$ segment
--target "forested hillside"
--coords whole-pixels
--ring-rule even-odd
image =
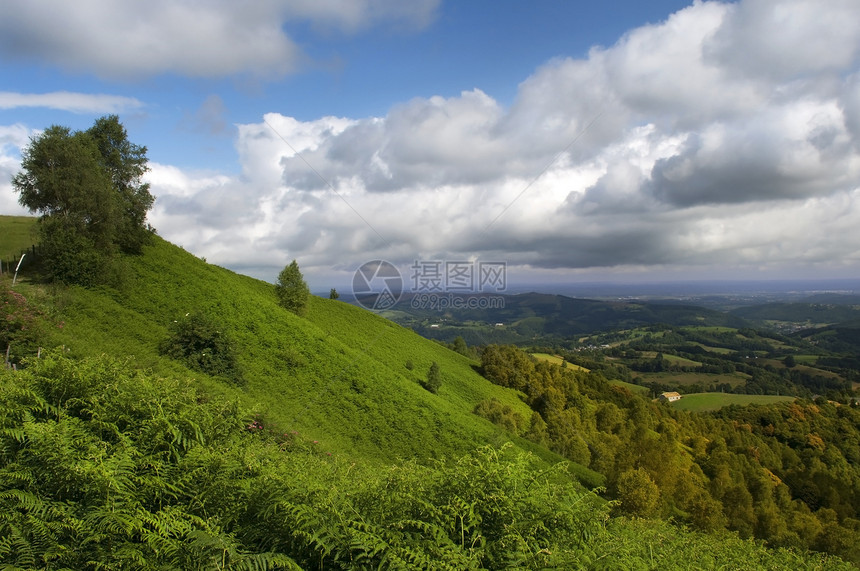
[[[763,539],[773,545],[798,546],[836,553],[860,562],[860,512],[860,408],[819,400],[725,408],[710,414],[682,412],[632,394],[626,387],[607,384],[601,374],[535,360],[515,347],[489,347],[483,351],[482,368],[487,377],[501,385],[518,390],[539,418],[531,423],[526,433],[559,453],[606,475],[609,494],[620,502],[616,509],[630,515],[675,518],[701,530],[732,529],[742,536]]]

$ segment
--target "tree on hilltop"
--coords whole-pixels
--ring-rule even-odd
[[[149,184],[143,182],[142,178],[148,169],[147,148],[132,143],[128,140],[127,133],[116,115],[99,118],[87,133],[95,142],[99,150],[100,164],[110,178],[120,210],[118,244],[124,251],[136,253],[140,252],[149,234],[146,217],[154,202],[154,198],[149,191]]]
[[[40,238],[41,254],[50,277],[59,281],[89,285],[101,281],[101,274],[117,251],[139,253],[151,231],[144,220],[154,200],[142,178],[147,169],[146,148],[129,143],[125,129],[115,115],[98,119],[90,130],[72,132],[67,126],[52,126],[33,138],[22,154],[21,171],[12,179],[13,187],[19,194],[19,202],[32,212],[40,214]]]

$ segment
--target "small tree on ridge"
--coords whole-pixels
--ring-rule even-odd
[[[283,269],[279,274],[275,289],[280,305],[298,315],[303,315],[306,311],[308,300],[310,294],[309,290],[295,259],[290,264]]]

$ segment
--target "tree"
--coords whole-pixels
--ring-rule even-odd
[[[649,475],[647,471],[642,468],[632,469],[632,468],[620,474],[617,485],[617,492],[621,510],[630,515],[642,517],[647,517],[655,511],[659,502],[659,489]]]
[[[154,198],[149,191],[149,184],[141,181],[148,168],[147,147],[133,144],[128,140],[127,133],[116,115],[99,118],[87,132],[98,147],[101,166],[109,176],[121,211],[119,227],[118,243],[124,251],[135,253],[140,252],[149,235],[146,217],[154,202]]]
[[[437,362],[434,361],[429,368],[426,379],[423,385],[425,389],[432,393],[437,393],[442,383],[440,368]]]
[[[339,299],[339,294],[335,288],[331,288],[330,293],[329,299],[335,300]]]
[[[468,357],[472,356],[468,346],[462,336],[457,336],[453,342],[452,349],[456,352]]]
[[[280,305],[298,315],[302,315],[305,313],[310,293],[307,285],[304,280],[296,260],[294,260],[280,272],[275,289]]]
[[[40,214],[41,251],[49,276],[55,280],[88,285],[99,282],[103,271],[115,251],[139,252],[152,230],[145,224],[146,214],[154,202],[147,185],[139,181],[147,169],[146,149],[129,143],[124,129],[115,115],[97,120],[91,130],[72,132],[68,127],[52,126],[33,139],[22,155],[22,169],[12,180],[13,186],[19,194],[19,202],[31,211]]]

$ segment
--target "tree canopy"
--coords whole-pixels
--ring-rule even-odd
[[[86,284],[98,281],[98,276],[114,252],[139,253],[151,231],[145,220],[154,200],[142,178],[147,170],[146,148],[132,143],[116,115],[99,118],[89,130],[72,132],[67,126],[52,126],[33,138],[22,154],[21,170],[12,180],[21,204],[41,216],[40,227],[42,253],[48,273],[56,280]]]

